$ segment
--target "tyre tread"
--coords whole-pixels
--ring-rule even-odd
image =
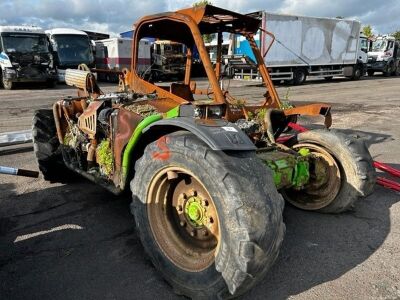
[[[32,122],[32,135],[34,151],[38,166],[45,180],[53,182],[66,182],[70,176],[70,172],[65,166],[60,152],[59,151],[59,144],[52,110],[48,109],[35,110]]]
[[[330,145],[338,145],[342,153],[342,157],[345,157],[346,163],[351,165],[355,172],[356,176],[351,176],[350,178],[346,178],[348,182],[346,187],[346,192],[339,192],[339,194],[335,200],[327,206],[318,210],[318,211],[326,213],[338,213],[343,212],[352,208],[358,199],[368,196],[373,192],[376,181],[376,175],[371,156],[363,140],[357,137],[346,135],[336,130],[317,129],[298,134],[298,142],[307,142],[318,143],[318,138],[323,143],[325,141],[329,141]],[[341,165],[344,164],[336,157],[337,162]]]
[[[222,288],[217,284],[212,288],[201,291],[193,291],[185,288],[168,279],[174,289],[192,298],[215,298],[217,294],[220,299],[230,297],[228,291],[236,297],[244,293],[260,280],[274,262],[278,255],[285,231],[285,227],[282,219],[283,199],[276,190],[269,170],[262,165],[254,153],[227,153],[220,151],[212,151],[205,144],[189,133],[174,133],[166,136],[166,142],[170,147],[175,143],[177,149],[189,159],[200,161],[205,164],[210,173],[219,175],[218,177],[228,191],[235,187],[235,191],[249,191],[254,187],[253,194],[244,192],[234,199],[230,199],[229,205],[236,216],[237,222],[230,222],[230,232],[234,232],[229,251],[222,242],[215,265],[217,271],[221,272],[226,284],[226,288]],[[131,182],[133,197],[131,211],[135,216],[137,204],[135,199],[139,192],[141,175],[141,170],[146,170],[146,166],[151,160],[151,152],[159,150],[155,142],[148,145],[143,156],[135,163],[136,176]],[[267,204],[259,205],[253,200],[256,196],[267,198]],[[138,232],[142,240],[146,239],[142,232]],[[258,221],[264,222],[265,226],[259,226]],[[152,257],[150,250],[145,247],[150,257]],[[260,210],[266,213],[261,216]],[[141,224],[137,224],[138,229]]]

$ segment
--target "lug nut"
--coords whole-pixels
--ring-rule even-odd
[[[196,234],[196,233],[194,230],[190,232],[190,234],[193,238]]]
[[[180,221],[180,226],[184,227],[186,224],[186,222],[182,221]]]

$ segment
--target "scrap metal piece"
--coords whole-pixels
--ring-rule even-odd
[[[0,147],[2,147],[21,144],[28,143],[32,142],[32,135],[31,130],[24,130],[22,131],[16,131],[10,132],[0,133]]]
[[[93,73],[88,69],[84,69],[82,66],[81,69],[67,69],[65,73],[65,81],[67,85],[72,86],[77,88],[81,91],[80,96],[87,96],[91,95],[95,98],[102,94],[102,92],[97,84],[96,79]]]
[[[97,117],[99,109],[103,104],[105,102],[101,101],[94,101],[96,102],[91,102],[86,110],[79,116],[78,121],[78,126],[84,133],[88,134],[88,135],[90,139],[94,139],[95,135],[97,131]]]
[[[295,107],[286,109],[283,111],[286,116],[299,115],[317,116],[319,115],[324,116],[325,120],[324,119],[324,124],[326,128],[330,128],[332,124],[331,107],[330,105],[322,103],[315,103],[317,104],[313,104]]]
[[[290,108],[284,110],[284,114],[287,116],[294,115],[303,115],[316,116],[318,115],[327,116],[331,109],[331,106],[327,104],[321,103],[314,103],[316,104],[312,104],[301,106]]]

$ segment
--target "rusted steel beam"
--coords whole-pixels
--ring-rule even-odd
[[[295,115],[302,115],[315,116],[319,115],[326,116],[330,113],[331,107],[330,105],[322,103],[315,103],[317,104],[312,104],[301,106],[286,109],[283,111],[286,116]]]

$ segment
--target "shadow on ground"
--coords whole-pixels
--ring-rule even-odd
[[[381,246],[390,230],[390,219],[389,210],[391,206],[400,200],[398,194],[378,187],[373,195],[359,202],[355,207],[354,211],[338,215],[326,215],[301,211],[287,205],[284,214],[287,230],[280,257],[266,278],[245,298],[250,299],[257,298],[264,294],[272,299],[285,299],[291,295],[295,295],[321,284],[338,278],[364,261]]]
[[[56,186],[20,195],[13,194],[11,184],[0,185],[0,190],[9,192],[0,195],[0,294],[2,299],[129,299],[135,298],[152,299],[157,297],[176,298],[172,291],[147,260],[134,229],[134,221],[129,211],[130,196],[117,197],[90,183],[85,182],[61,186]],[[24,238],[25,234],[40,233],[59,228],[65,226],[62,230],[47,233],[18,242],[14,240]]]
[[[68,185],[54,185],[39,191],[27,192],[21,195],[15,195],[12,184],[1,185],[0,208],[0,293],[3,299],[92,299],[180,299],[164,281],[148,261],[134,229],[134,222],[129,210],[130,196],[116,197],[91,183],[81,182]],[[266,278],[243,299],[283,299],[302,292],[322,283],[336,279],[364,261],[380,247],[390,230],[389,208],[400,199],[397,194],[378,187],[373,195],[357,204],[354,211],[338,215],[326,215],[302,211],[287,205],[284,214],[287,232],[279,258]],[[26,234],[48,231],[63,225],[65,229],[44,234],[17,242],[14,240],[26,238]]]

